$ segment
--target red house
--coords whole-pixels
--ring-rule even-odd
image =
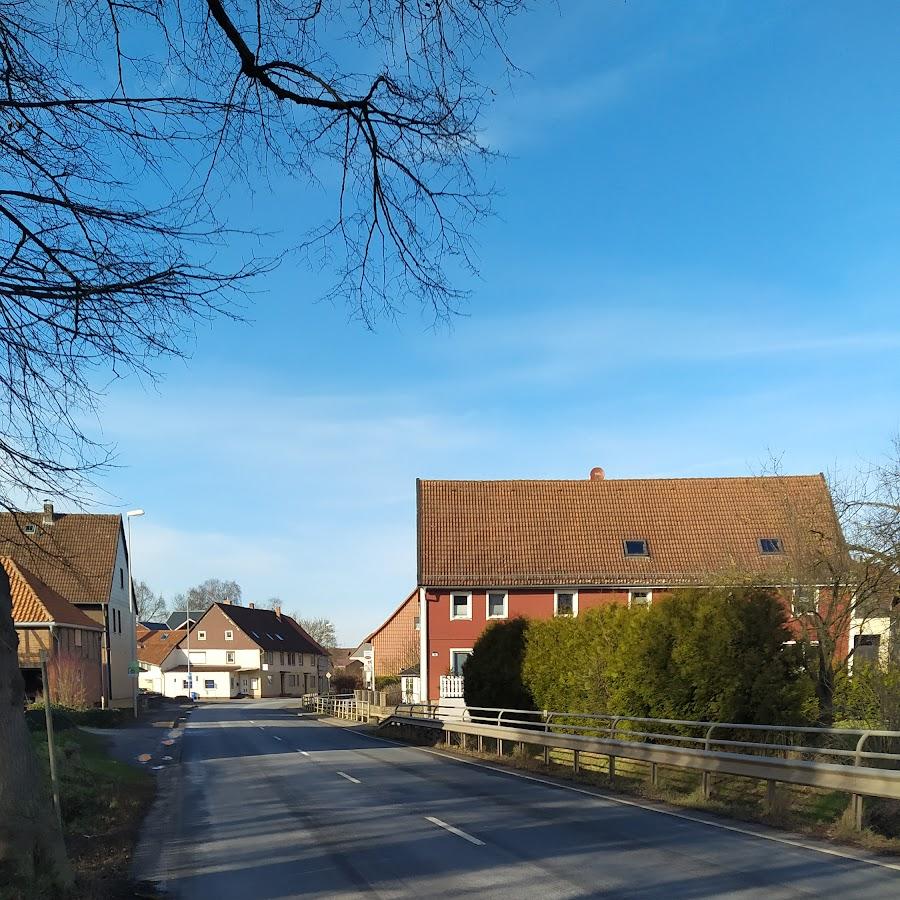
[[[423,699],[448,701],[462,698],[464,663],[487,622],[521,615],[536,618],[575,614],[602,604],[650,605],[678,586],[719,584],[730,579],[751,579],[782,589],[787,604],[819,603],[818,588],[797,579],[809,559],[811,535],[829,535],[836,546],[841,544],[840,529],[824,476],[654,479],[605,479],[602,469],[594,469],[587,480],[457,481],[417,480],[417,553],[420,618],[420,662]]]

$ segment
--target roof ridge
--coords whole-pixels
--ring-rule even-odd
[[[529,478],[507,479],[419,479],[424,484],[516,484],[520,483],[533,484],[592,484],[650,482],[656,483],[667,482],[732,481],[748,481],[752,482],[824,478],[823,472],[805,474],[773,475],[715,476],[671,476],[615,478],[606,477],[602,479],[578,478]]]

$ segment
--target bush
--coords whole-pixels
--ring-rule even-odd
[[[611,706],[618,712],[650,717],[769,724],[799,724],[807,721],[813,687],[784,646],[791,637],[783,604],[770,590],[751,588],[681,589],[648,610],[634,610],[642,625],[624,630]]]
[[[587,610],[574,618],[563,617],[532,622],[528,631],[523,669],[523,678],[539,707],[544,709],[586,713],[601,713],[612,711],[611,687],[615,684],[616,653],[634,616],[628,609],[619,605],[608,606]]]
[[[330,688],[333,693],[338,694],[352,693],[354,691],[362,688],[362,682],[357,676],[349,674],[335,674],[331,679],[330,684]]]
[[[835,715],[845,727],[863,727],[881,730],[897,730],[900,726],[900,667],[871,664],[856,664],[852,676],[845,671],[840,672],[835,681],[834,703]]]
[[[529,624],[526,619],[519,617],[507,621],[491,623],[479,637],[465,666],[464,692],[466,705],[472,707],[520,709],[535,709],[534,700],[530,691],[523,681],[522,674],[527,632]]]
[[[71,709],[66,707],[54,705],[52,709],[54,731],[70,729],[79,725],[101,728],[112,728],[121,726],[127,719],[127,715],[132,715],[131,710],[91,708],[85,709]],[[26,721],[30,730],[34,732],[46,730],[46,721],[44,703],[33,703],[26,709]]]
[[[380,691],[384,691],[393,686],[400,686],[400,677],[393,675],[375,676],[375,690]]]

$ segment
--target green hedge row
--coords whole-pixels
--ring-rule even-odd
[[[64,730],[81,725],[102,728],[112,728],[121,726],[126,720],[126,713],[131,714],[131,710],[91,708],[85,709],[76,709],[58,706],[51,707],[54,730]],[[46,730],[46,718],[44,705],[40,703],[30,704],[26,711],[26,721],[30,730],[35,732]]]
[[[471,706],[530,708],[589,713],[601,712],[646,717],[777,724],[806,722],[816,718],[813,685],[802,672],[787,641],[791,639],[782,602],[770,592],[760,588],[679,589],[650,608],[628,609],[619,603],[584,611],[576,617],[545,620],[515,619],[491,625],[477,641],[465,671],[466,703]]]

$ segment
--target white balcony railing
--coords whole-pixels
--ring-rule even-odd
[[[464,698],[464,677],[461,675],[442,675],[440,678],[440,698]]]

